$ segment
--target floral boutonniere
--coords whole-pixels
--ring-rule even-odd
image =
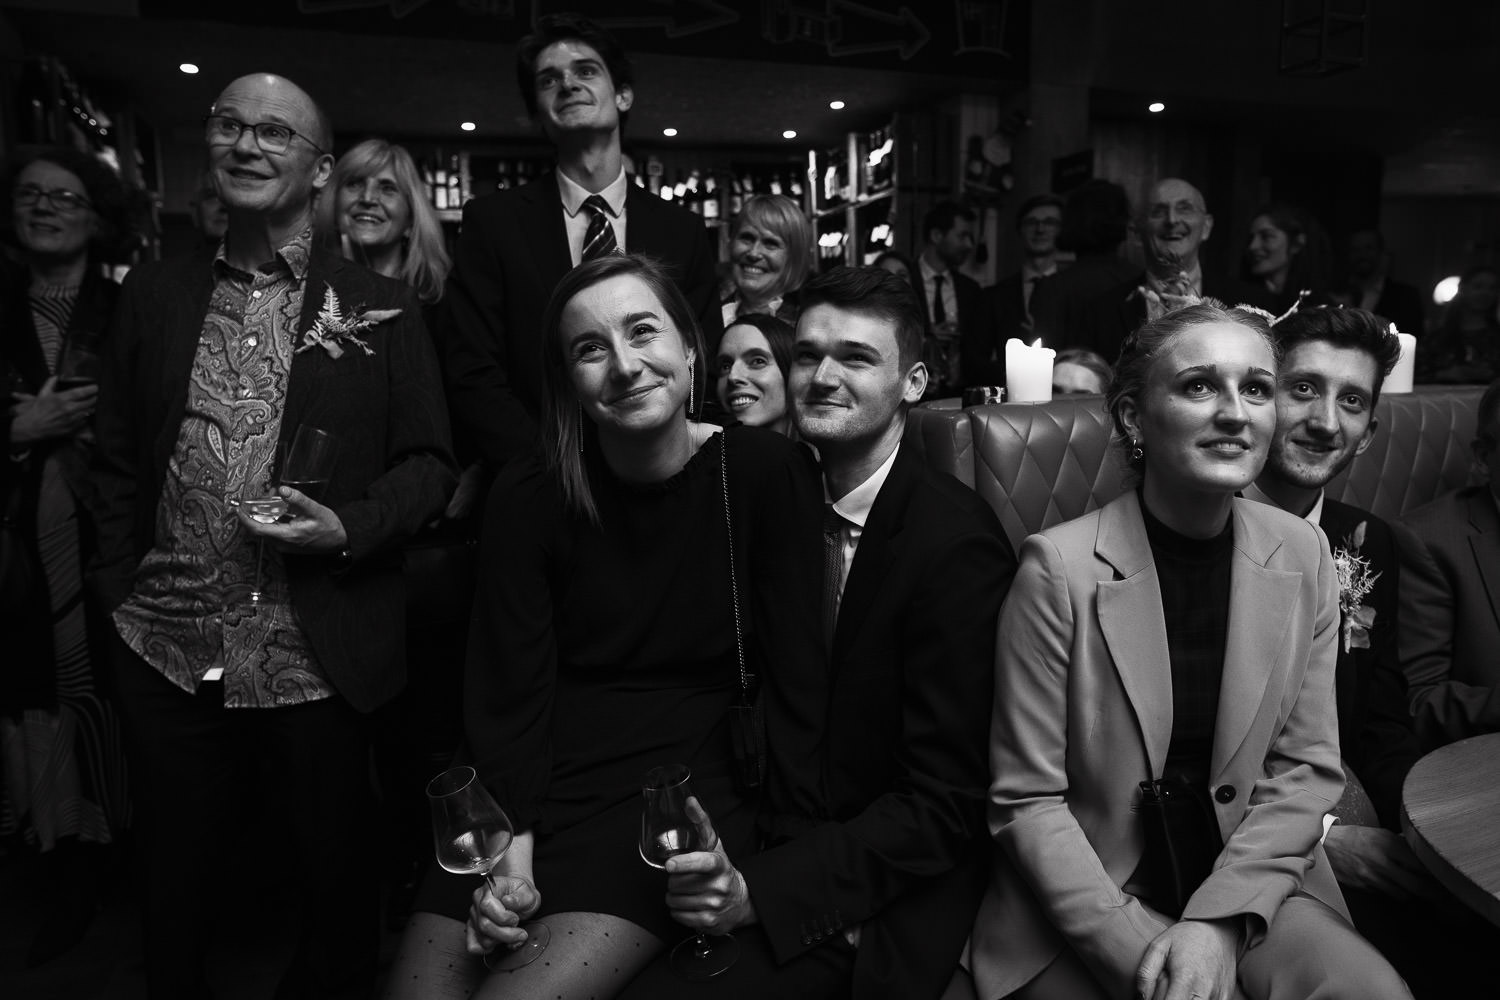
[[[325,285],[324,303],[311,328],[304,333],[303,343],[295,353],[300,353],[316,346],[323,347],[334,360],[339,358],[344,354],[343,343],[359,347],[369,357],[376,352],[358,335],[375,325],[400,315],[401,309],[386,309],[345,312],[332,286]]]
[[[1370,648],[1369,631],[1375,622],[1376,610],[1363,603],[1381,573],[1372,571],[1368,559],[1359,554],[1365,540],[1366,522],[1362,521],[1334,552],[1335,565],[1339,586],[1343,647],[1345,652],[1358,648]]]

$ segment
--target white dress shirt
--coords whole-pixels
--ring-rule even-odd
[[[866,523],[871,509],[889,474],[900,448],[899,443],[878,469],[863,482],[833,503],[833,509],[845,522],[842,529],[843,542],[841,576],[839,587],[839,604]],[[825,500],[828,499],[825,483]]]

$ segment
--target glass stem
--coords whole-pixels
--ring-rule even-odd
[[[258,541],[254,586],[250,596],[251,602],[257,604],[262,600],[262,580],[263,558],[265,542],[263,538]]]
[[[705,933],[700,930],[696,935],[694,946],[694,956],[700,959],[705,959],[709,957],[712,950]]]

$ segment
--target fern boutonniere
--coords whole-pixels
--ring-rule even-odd
[[[325,284],[324,302],[311,327],[305,332],[302,344],[295,353],[301,353],[314,347],[323,347],[335,361],[343,355],[345,344],[360,348],[369,357],[376,353],[360,335],[374,326],[400,315],[401,308],[345,311],[332,287]]]

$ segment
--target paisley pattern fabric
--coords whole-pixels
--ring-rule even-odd
[[[334,693],[295,617],[281,555],[270,545],[263,546],[242,528],[228,499],[268,496],[273,482],[280,423],[302,307],[311,233],[305,232],[278,251],[276,264],[248,275],[229,266],[221,249],[214,263],[217,276],[189,380],[187,404],[158,505],[155,543],[137,571],[133,593],[115,613],[116,628],[130,647],[177,686],[194,693],[210,668],[223,668],[226,707],[279,707],[331,697]],[[249,600],[258,576],[263,597],[258,604]]]

